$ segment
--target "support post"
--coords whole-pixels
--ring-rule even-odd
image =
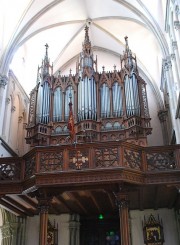
[[[129,218],[128,205],[129,207],[128,195],[125,193],[116,193],[115,195],[117,203],[119,210],[120,226],[120,230],[121,244],[124,245],[130,245],[130,231],[129,222]]]
[[[39,241],[39,245],[47,245],[47,236],[48,218],[48,213],[52,198],[54,196],[48,193],[44,190],[37,190],[32,194],[37,197],[38,202],[40,217],[40,224]]]

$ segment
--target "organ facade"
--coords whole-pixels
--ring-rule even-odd
[[[30,102],[29,117],[27,127],[27,135],[26,140],[31,146],[44,145],[52,145],[90,142],[125,141],[144,146],[147,146],[147,135],[151,133],[150,118],[146,90],[146,83],[139,75],[136,58],[129,48],[127,36],[125,39],[125,49],[120,58],[120,63],[121,67],[120,71],[116,70],[116,66],[114,64],[114,71],[106,72],[104,66],[101,74],[97,69],[97,58],[95,59],[93,54],[87,26],[85,28],[85,37],[76,67],[76,75],[71,74],[71,70],[69,76],[61,76],[60,71],[57,76],[53,76],[53,68],[50,64],[48,56],[48,45],[46,45],[46,50],[42,65],[38,67],[37,84],[30,94]],[[70,119],[69,114],[70,110],[73,117],[74,137],[70,137],[71,133],[68,124]]]

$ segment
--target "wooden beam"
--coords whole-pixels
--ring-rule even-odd
[[[113,193],[108,191],[107,192],[107,193],[109,200],[111,204],[112,209],[115,209],[116,208],[115,201],[115,197]]]
[[[99,213],[101,212],[100,206],[99,205],[92,193],[93,192],[88,191],[88,193],[93,202]]]
[[[18,209],[19,209],[26,213],[26,215],[31,216],[35,215],[35,214],[34,210],[33,210],[29,208],[29,209],[24,206],[16,201],[10,197],[9,196],[5,196],[4,198],[3,196],[3,200],[7,201],[8,202],[14,206]]]
[[[0,200],[0,204],[6,208],[10,211],[11,211],[22,217],[26,217],[26,214],[22,211],[16,208],[12,205],[1,199]]]
[[[68,211],[69,212],[73,211],[72,210],[67,203],[68,202],[64,202],[66,201],[59,195],[55,197],[57,198],[57,199]]]
[[[72,200],[76,202],[81,209],[82,209],[85,214],[89,213],[88,212],[87,209],[83,206],[78,197],[77,194],[73,193],[71,193],[69,192],[68,194]]]
[[[18,197],[19,197],[29,205],[33,207],[35,209],[37,209],[38,206],[32,199],[25,195],[18,195]]]

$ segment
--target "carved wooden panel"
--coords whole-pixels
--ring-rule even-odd
[[[6,181],[10,181],[14,180],[12,181],[20,180],[21,166],[21,161],[19,158],[19,161],[17,160],[12,161],[12,159],[10,162],[6,161],[1,161],[0,168],[0,180],[3,181],[8,180]]]
[[[36,166],[35,159],[35,155],[36,154],[32,155],[27,159],[25,161],[25,170],[24,177],[25,179],[30,177],[34,175],[35,173],[35,164]]]
[[[62,171],[63,163],[63,152],[59,151],[57,152],[41,152],[40,155],[40,172],[45,172],[58,171]]]
[[[89,166],[88,150],[84,150],[80,149],[82,150],[73,150],[69,152],[69,169],[76,169],[78,170],[88,168]]]
[[[115,167],[119,165],[118,162],[119,157],[118,154],[118,148],[116,147],[112,148],[108,147],[109,148],[95,149],[95,166],[99,168],[104,167]]]
[[[174,152],[172,151],[170,152],[165,152],[151,153],[147,153],[147,159],[148,169],[149,171],[156,170],[162,170],[175,169],[176,167],[175,159],[174,156]]]
[[[140,170],[141,168],[142,161],[141,152],[136,151],[129,149],[125,149],[124,152],[124,166],[127,167]]]

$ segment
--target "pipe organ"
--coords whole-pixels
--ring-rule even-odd
[[[75,139],[75,143],[106,141],[126,141],[141,145],[147,145],[147,135],[151,133],[150,117],[149,115],[145,81],[139,75],[136,59],[129,48],[128,43],[128,38],[125,36],[125,50],[120,58],[121,70],[117,71],[114,65],[114,71],[106,72],[104,68],[100,74],[97,70],[97,58],[94,60],[91,44],[88,32],[88,28],[86,25],[85,30],[85,37],[80,55],[76,67],[76,74],[72,76],[71,71],[69,75],[62,77],[60,73],[55,77],[53,74],[53,67],[50,65],[48,55],[48,45],[46,45],[46,52],[41,67],[38,67],[37,85],[31,92],[30,99],[29,117],[27,127],[27,135],[26,140],[32,147],[38,145],[48,145],[67,144],[72,143],[69,136],[68,124],[69,116],[69,107],[70,101],[74,120]]]

